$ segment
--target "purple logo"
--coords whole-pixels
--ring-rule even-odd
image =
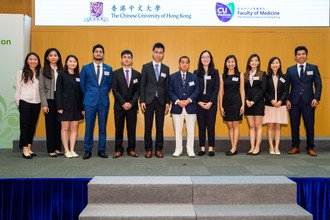
[[[101,2],[90,2],[90,12],[91,16],[96,17],[100,17],[103,13],[103,3]]]
[[[224,22],[228,22],[233,17],[235,8],[234,3],[230,3],[226,5],[221,3],[216,3],[216,8],[215,6],[216,12],[216,14],[220,21]]]
[[[103,16],[103,2],[90,2],[90,16],[84,19],[85,22],[95,21],[99,21],[108,22],[109,20],[108,18],[104,17]]]

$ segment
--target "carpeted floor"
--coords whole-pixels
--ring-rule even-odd
[[[326,151],[320,152],[317,157],[308,156],[305,151],[295,155],[289,155],[285,153],[280,156],[269,155],[266,151],[257,156],[253,156],[245,155],[245,152],[240,153],[236,156],[230,157],[225,156],[223,152],[217,152],[215,157],[204,156],[191,159],[184,155],[178,158],[173,158],[170,153],[166,153],[164,158],[160,159],[154,157],[150,159],[146,159],[142,153],[139,158],[131,158],[126,155],[117,159],[113,159],[111,154],[108,159],[99,158],[94,154],[90,160],[83,160],[81,155],[76,159],[66,159],[64,156],[55,158],[51,158],[45,153],[38,153],[38,156],[31,160],[23,159],[21,153],[3,149],[0,152],[0,178],[7,178],[13,177],[18,178],[30,177],[31,178],[43,177],[62,178],[71,178],[118,175],[118,176],[125,175],[151,176],[156,175],[167,175],[171,176],[184,175],[190,176],[199,175],[212,175],[237,176],[242,175],[246,176],[251,175],[269,175],[274,176],[281,175],[289,177],[330,177],[330,152]]]

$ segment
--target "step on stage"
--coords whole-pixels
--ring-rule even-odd
[[[138,176],[126,177],[110,176],[106,177],[96,176],[88,183],[88,205],[80,215],[79,219],[85,220],[102,219],[108,220],[121,219],[153,219],[157,220],[178,219],[204,220],[219,219],[232,219],[230,220],[249,219],[308,220],[312,220],[312,215],[296,204],[296,183],[286,177],[276,176],[180,176],[176,177],[170,176]]]

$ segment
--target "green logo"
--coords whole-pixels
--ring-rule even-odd
[[[7,40],[3,39],[4,40],[0,40],[0,45],[3,46],[7,46],[12,44],[12,41],[11,40]]]

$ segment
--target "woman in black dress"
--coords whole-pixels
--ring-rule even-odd
[[[246,71],[244,75],[245,83],[245,114],[247,118],[249,129],[250,143],[251,147],[247,154],[252,155],[258,155],[260,152],[260,147],[262,136],[262,123],[264,112],[264,95],[266,88],[266,77],[265,72],[260,70],[260,57],[256,54],[252,54],[248,59],[246,67]]]
[[[66,59],[64,69],[62,73],[58,75],[56,92],[58,116],[58,120],[61,121],[61,137],[63,146],[64,146],[66,158],[78,157],[74,150],[78,133],[79,121],[83,119],[83,114],[84,114],[82,102],[82,93],[80,89],[79,66],[77,57],[73,55],[69,55]],[[70,146],[67,145],[70,139]]]
[[[208,134],[208,156],[215,156],[214,150],[215,144],[215,124],[216,118],[218,97],[219,85],[219,75],[218,70],[214,68],[214,64],[212,55],[210,51],[204,50],[200,55],[198,65],[198,69],[193,72],[198,76],[200,92],[199,90],[199,96],[197,100],[198,105],[197,110],[197,117],[199,132],[199,142],[200,150],[197,155],[202,157],[205,153],[206,129]]]
[[[239,137],[239,124],[242,120],[242,116],[244,112],[244,102],[245,98],[244,83],[244,75],[239,72],[236,58],[233,54],[226,57],[224,64],[224,69],[222,77],[220,77],[220,82],[219,101],[220,111],[223,117],[223,120],[227,123],[228,131],[231,143],[231,150],[226,152],[227,156],[237,155],[237,145]]]

